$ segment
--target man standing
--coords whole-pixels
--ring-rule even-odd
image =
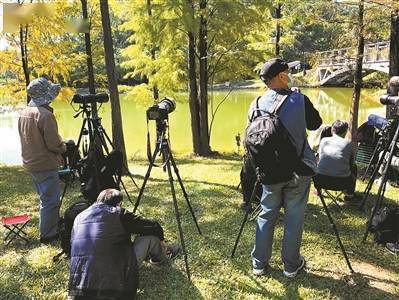
[[[23,167],[31,176],[36,187],[40,202],[40,216],[39,223],[41,243],[48,243],[58,238],[57,227],[59,219],[60,193],[61,194],[59,178],[57,170],[62,163],[61,153],[66,152],[66,146],[59,135],[56,119],[53,114],[53,110],[49,105],[57,96],[60,90],[60,85],[49,82],[46,78],[41,77],[32,81],[27,88],[27,92],[31,100],[26,108],[22,111],[18,122],[18,126],[22,150]]]
[[[296,170],[289,179],[276,183],[273,178],[273,170],[266,170],[272,183],[263,182],[263,193],[261,199],[262,211],[259,216],[257,222],[255,245],[252,254],[253,274],[258,275],[266,274],[269,261],[271,257],[274,229],[280,208],[284,206],[284,234],[281,254],[284,265],[284,275],[288,277],[295,277],[300,270],[305,266],[305,260],[300,254],[300,247],[301,243],[305,210],[309,194],[311,177],[309,176],[315,166],[315,157],[306,139],[306,129],[315,130],[323,123],[319,114],[307,97],[298,91],[294,92],[288,89],[289,77],[288,71],[289,67],[287,63],[280,59],[271,59],[264,64],[259,75],[268,88],[264,95],[251,104],[248,115],[251,120],[256,108],[262,115],[271,108],[274,102],[282,99],[279,95],[287,96],[277,113],[282,123],[289,133],[294,144],[298,155],[306,165],[312,165],[312,170],[307,167]]]
[[[176,256],[181,248],[177,246],[167,246],[164,241],[164,234],[162,226],[157,222],[139,217],[121,208],[122,202],[122,194],[117,189],[105,189],[99,195],[96,202],[77,216],[74,222],[71,238],[71,261],[69,287],[69,295],[75,299],[134,299],[138,285],[138,269],[145,259],[149,258],[151,264],[163,264]],[[131,234],[139,234],[133,244],[131,240]]]

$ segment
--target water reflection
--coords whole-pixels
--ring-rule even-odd
[[[222,105],[215,116],[211,138],[212,149],[222,152],[232,152],[237,150],[235,136],[244,131],[247,119],[246,118],[247,109],[254,98],[263,92],[259,90],[240,90],[233,91]],[[132,97],[124,96],[121,101],[122,116],[127,153],[129,158],[146,155],[146,124],[145,111],[149,104]],[[348,88],[335,88],[311,89],[301,89],[310,98],[314,105],[320,112],[324,123],[328,124],[337,119],[349,120],[350,105],[352,94],[352,90]],[[0,114],[0,137],[1,141],[0,156],[0,163],[15,164],[20,164],[20,147],[17,126],[18,113],[14,113]],[[172,150],[179,153],[191,151],[192,145],[189,108],[187,103],[178,102],[176,109],[170,116],[170,130]],[[71,138],[77,140],[82,122],[81,117],[73,118],[75,112],[68,102],[57,100],[53,105],[58,123],[60,132],[64,139]],[[385,107],[378,103],[379,92],[374,90],[363,90],[361,100],[359,115],[359,124],[367,120],[368,115],[373,113],[381,116],[385,116]],[[110,104],[106,103],[99,110],[103,125],[109,135],[111,135],[111,117]],[[214,108],[226,96],[227,91],[216,91],[211,93]],[[150,128],[153,138],[155,124],[150,120]],[[209,115],[213,115],[210,110]]]

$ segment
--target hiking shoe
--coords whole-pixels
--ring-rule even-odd
[[[178,245],[171,245],[166,247],[166,260],[154,260],[150,258],[149,262],[154,265],[160,265],[168,262],[174,259],[180,252],[180,246]]]
[[[283,275],[289,278],[294,278],[298,273],[299,272],[305,267],[306,262],[304,258],[304,257],[301,256],[300,258],[301,262],[297,269],[295,271],[291,272],[289,272],[285,270],[283,271]]]
[[[395,255],[398,255],[399,253],[399,243],[387,243],[385,248],[391,253]]]
[[[267,274],[267,270],[268,266],[264,267],[263,269],[259,269],[253,268],[253,270],[252,270],[254,275],[257,276],[262,276]]]

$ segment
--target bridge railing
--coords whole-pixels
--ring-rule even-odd
[[[317,53],[317,62],[320,67],[340,66],[354,64],[356,56],[356,47],[349,47],[347,48],[343,48],[320,52]],[[365,49],[364,54],[363,63],[367,64],[372,63],[385,62],[389,61],[389,42],[379,42],[377,43],[370,43],[365,45]]]

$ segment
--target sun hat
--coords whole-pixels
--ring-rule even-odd
[[[59,84],[54,84],[49,81],[43,77],[38,78],[31,81],[27,88],[27,93],[31,100],[27,106],[36,106],[36,107],[51,103],[58,95],[60,91],[61,87]]]

